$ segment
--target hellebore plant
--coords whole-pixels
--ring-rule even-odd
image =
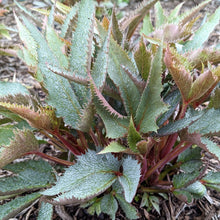
[[[71,8],[58,2],[52,6],[51,11],[39,10],[46,18],[42,21],[35,17],[33,23],[23,15],[15,15],[20,38],[23,44],[17,54],[29,67],[30,72],[41,85],[46,97],[43,103],[24,86],[15,82],[1,82],[0,101],[0,139],[1,143],[0,154],[0,167],[13,172],[16,176],[0,178],[0,199],[15,198],[1,206],[0,220],[13,217],[41,197],[38,219],[52,219],[53,205],[80,205],[88,208],[89,213],[99,215],[102,211],[114,219],[119,205],[128,219],[136,219],[140,217],[137,210],[131,203],[134,197],[139,198],[141,207],[152,206],[159,212],[157,193],[172,193],[181,200],[190,203],[195,198],[200,198],[206,194],[206,186],[220,191],[220,172],[208,172],[201,159],[205,151],[220,161],[220,146],[211,138],[220,134],[220,90],[219,86],[220,76],[220,50],[202,47],[219,21],[220,8],[207,18],[197,30],[193,32],[193,26],[200,16],[198,13],[212,0],[206,0],[194,8],[179,15],[182,3],[172,10],[169,16],[165,16],[159,0],[144,1],[130,16],[118,22],[115,11],[112,11],[111,17],[105,16],[101,21],[95,18],[97,6],[93,0],[82,0]],[[56,170],[48,162],[41,160],[30,160],[10,164],[13,160],[29,154],[34,154],[67,167],[61,176],[56,175]],[[38,135],[42,133],[48,142],[58,149],[62,157],[55,157],[42,152]],[[152,6],[155,10],[155,25],[153,27],[149,12]],[[137,26],[142,23],[143,27],[137,38]],[[23,196],[17,196],[27,191],[35,191]],[[16,2],[26,12],[24,8]]]

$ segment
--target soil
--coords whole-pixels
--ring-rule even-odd
[[[172,195],[168,195],[168,200],[160,199],[160,207],[161,211],[160,216],[154,209],[148,212],[144,209],[140,209],[138,203],[133,203],[138,209],[140,213],[140,219],[157,220],[155,219],[164,220],[172,220],[176,219],[181,220],[191,220],[189,219],[198,220],[216,220],[220,219],[220,194],[215,191],[208,191],[208,195],[204,198],[199,200],[195,200],[192,204],[186,204],[177,199]],[[25,65],[19,58],[11,56],[0,56],[0,79],[8,81],[17,81],[26,85],[31,89],[37,91],[41,98],[44,99],[44,93],[41,91],[39,83],[28,73],[28,69]],[[86,209],[83,209],[77,206],[73,207],[69,206],[64,207],[60,206],[57,206],[54,213],[53,220],[57,220],[64,219],[62,220],[81,219],[79,220],[94,219],[110,219],[107,215],[102,214],[98,217],[89,215]],[[0,18],[0,24],[2,22],[11,28],[16,28],[13,14],[13,10],[17,11],[18,10],[11,0],[3,0],[1,4],[9,10],[6,16]],[[26,212],[19,215],[13,219],[32,220],[36,219],[37,214],[38,204],[36,204],[31,207]],[[20,43],[17,32],[10,32],[12,40],[0,39],[0,47],[10,48],[10,47],[21,44]],[[220,26],[219,24],[211,35],[205,46],[214,47],[220,43]],[[220,5],[220,0],[213,0],[206,8],[201,11],[202,13],[201,20],[207,12],[210,14]],[[165,0],[160,2],[166,10],[169,11],[182,1],[178,0]],[[216,170],[220,171],[220,164],[207,154],[205,158],[209,164],[209,170]],[[141,1],[130,0],[129,6],[123,8],[124,14],[129,14],[136,6]],[[187,0],[184,5],[182,11],[193,7],[202,2],[202,0]],[[24,2],[26,7],[30,7],[37,2],[45,2],[43,1],[39,1],[29,0]],[[116,219],[126,219],[124,214],[120,209],[117,214]],[[6,174],[0,172],[0,176],[4,175]]]

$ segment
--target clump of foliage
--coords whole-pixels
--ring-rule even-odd
[[[157,193],[172,193],[180,199],[188,203],[192,202],[193,198],[200,198],[205,195],[208,187],[220,191],[220,172],[206,172],[207,168],[202,161],[203,152],[209,152],[215,159],[220,160],[220,147],[211,139],[220,133],[220,91],[219,87],[220,73],[220,51],[202,46],[219,21],[220,7],[193,33],[193,26],[199,17],[198,12],[212,1],[207,0],[191,10],[179,15],[182,3],[172,10],[169,16],[165,16],[160,3],[156,0],[144,1],[134,13],[118,23],[114,10],[110,18],[104,16],[101,22],[95,18],[96,10],[96,2],[89,0],[82,0],[71,8],[56,2],[49,12],[41,11],[46,15],[41,28],[22,15],[15,17],[23,47],[17,54],[28,66],[33,75],[40,83],[47,96],[45,102],[41,103],[36,95],[31,94],[26,87],[18,83],[1,82],[0,103],[0,138],[1,142],[0,155],[0,167],[13,172],[15,176],[1,178],[1,186],[0,193],[1,199],[16,198],[1,206],[0,219],[7,219],[14,216],[39,198],[41,202],[38,219],[51,219],[54,205],[80,205],[88,208],[89,213],[99,215],[102,211],[114,219],[119,205],[128,219],[138,219],[138,211],[131,203],[134,197],[140,200],[140,207],[156,208],[159,213]],[[27,161],[10,164],[14,160],[27,154],[34,154],[67,167],[62,176],[58,176],[49,164],[42,160]],[[38,145],[42,142],[37,137],[40,131],[62,154],[62,158],[52,156],[42,152]],[[134,41],[135,30],[144,19],[140,37]],[[153,26],[149,14],[150,7],[155,7],[155,26]],[[35,191],[24,196],[17,196],[32,190]],[[54,26],[60,24],[60,31],[56,31]]]

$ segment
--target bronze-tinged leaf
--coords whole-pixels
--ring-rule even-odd
[[[112,33],[113,37],[117,42],[120,46],[121,43],[123,38],[123,35],[120,29],[119,28],[117,17],[116,18],[115,10],[113,10],[112,17]]]
[[[208,90],[199,98],[193,102],[193,106],[194,108],[198,106],[206,100],[214,89],[220,80],[220,66],[219,66],[213,70],[208,70],[211,71],[212,75],[212,78],[216,79],[211,81],[214,82],[211,84],[213,85],[208,88],[210,89],[206,89]],[[204,82],[201,82],[201,86],[203,83]]]
[[[0,106],[1,106],[9,110],[14,113],[18,114],[19,116],[23,118],[33,127],[39,129],[47,130],[48,131],[52,131],[59,127],[60,123],[60,121],[56,116],[54,109],[53,109],[50,107],[38,107],[40,108],[36,111],[29,106],[20,105],[16,104],[12,104],[5,102],[0,102]]]
[[[193,83],[188,97],[188,101],[191,102],[192,102],[200,98],[210,90],[211,87],[212,89],[214,84],[215,86],[217,79],[217,77],[211,72],[213,71],[208,70],[207,71],[201,74]]]
[[[102,20],[102,24],[103,28],[107,31],[109,26],[110,21],[109,20],[105,15]]]
[[[184,102],[187,102],[190,90],[193,82],[190,72],[184,63],[184,57],[181,56],[176,53],[175,51],[168,47],[165,53],[164,61],[167,67],[175,82],[181,93]]]
[[[26,153],[31,151],[35,151],[38,150],[39,144],[38,146],[38,142],[34,135],[32,131],[28,130],[14,130],[14,136],[9,145],[0,147],[0,169],[14,160],[20,157]]]
[[[150,9],[158,0],[150,0],[148,1],[146,0],[141,3],[140,7],[137,8],[132,15],[128,16],[130,17],[128,18],[122,22],[121,26],[122,28],[122,30],[127,30],[127,39],[130,39],[132,36],[137,27],[144,18],[146,14],[147,14]]]
[[[82,111],[80,116],[81,120],[79,120],[77,127],[78,127],[80,131],[88,132],[91,127],[91,125],[94,119],[95,110],[94,105],[92,101],[91,100],[87,106],[85,106],[85,107]]]
[[[144,42],[142,37],[139,44],[139,47],[137,51],[135,52],[134,57],[140,74],[144,80],[147,80],[148,78],[151,66],[152,56],[151,52],[146,49],[146,44],[145,46]]]
[[[186,24],[186,23],[190,21],[197,15],[199,11],[203,9],[207,4],[211,2],[211,0],[205,0],[207,1],[203,1],[202,3],[195,7],[189,10],[182,14],[181,15],[181,19],[180,23],[182,26]]]
[[[178,24],[166,24],[157,30],[153,33],[154,38],[164,40],[164,42],[171,43],[175,43],[177,42],[184,41],[189,38],[192,34],[192,28],[195,22],[198,20],[199,16],[197,17],[183,26]]]
[[[187,129],[185,129],[180,132],[180,136],[181,140],[183,140],[189,142],[193,144],[195,144],[205,151],[210,153],[213,157],[220,161],[220,146],[209,139],[203,136],[198,133],[191,133],[193,134],[188,133]]]
[[[107,101],[97,87],[94,82],[94,81],[90,75],[90,83],[91,81],[90,86],[96,103],[97,102],[101,103],[101,104],[106,110],[107,111],[112,115],[113,115],[119,118],[123,118],[126,117],[122,115],[115,110]]]
[[[220,61],[220,50],[212,49],[204,48],[206,49],[199,49],[188,52],[185,55],[190,61],[193,67],[197,69],[201,70],[203,66],[207,66],[209,62],[214,65],[219,63]]]

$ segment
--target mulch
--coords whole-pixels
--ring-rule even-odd
[[[160,203],[161,214],[159,215],[154,209],[149,212],[142,208],[139,208],[139,204],[134,202],[133,204],[137,207],[140,213],[140,219],[157,220],[155,219],[164,220],[172,220],[176,219],[181,220],[216,220],[220,219],[220,194],[213,190],[208,190],[207,196],[201,199],[195,201],[191,204],[187,204],[177,199],[171,194],[168,195],[168,201],[161,198]],[[10,56],[0,56],[0,80],[15,81],[20,82],[26,85],[31,89],[37,91],[41,98],[44,99],[44,93],[41,91],[39,83],[28,73],[28,69],[25,65],[19,58]],[[65,220],[77,219],[84,220],[88,219],[95,220],[95,219],[102,220],[111,219],[106,215],[102,214],[98,217],[89,215],[86,209],[83,209],[78,206],[73,207],[69,206],[56,206],[53,218],[53,220],[58,220],[62,219]],[[10,6],[6,8],[9,10],[6,16],[0,18],[0,23],[3,23],[12,28],[16,28],[12,10],[18,11],[12,0],[3,0],[4,6]],[[0,47],[10,48],[12,46],[19,45],[20,43],[17,32],[10,32],[12,40],[0,39]],[[36,219],[37,214],[38,204],[35,204],[28,210],[15,218],[15,219],[28,220]],[[208,42],[207,41],[206,46],[213,47],[220,43],[220,26],[219,24],[211,35]],[[209,165],[208,170],[220,171],[220,166],[219,162],[211,157],[210,155],[206,154],[205,159]],[[220,0],[213,0],[206,8],[202,10],[202,19],[207,11],[210,15],[220,4]],[[164,8],[169,11],[182,1],[178,0],[161,1]],[[188,9],[202,2],[202,0],[188,0],[184,5],[182,11]],[[125,14],[134,9],[138,1],[130,0],[130,3],[127,7],[123,8]],[[116,219],[126,219],[124,214],[120,209],[117,214]],[[30,7],[34,1],[30,0],[23,2],[28,7]],[[1,177],[8,174],[2,171],[0,173]],[[219,138],[216,137],[216,138],[220,144]]]

